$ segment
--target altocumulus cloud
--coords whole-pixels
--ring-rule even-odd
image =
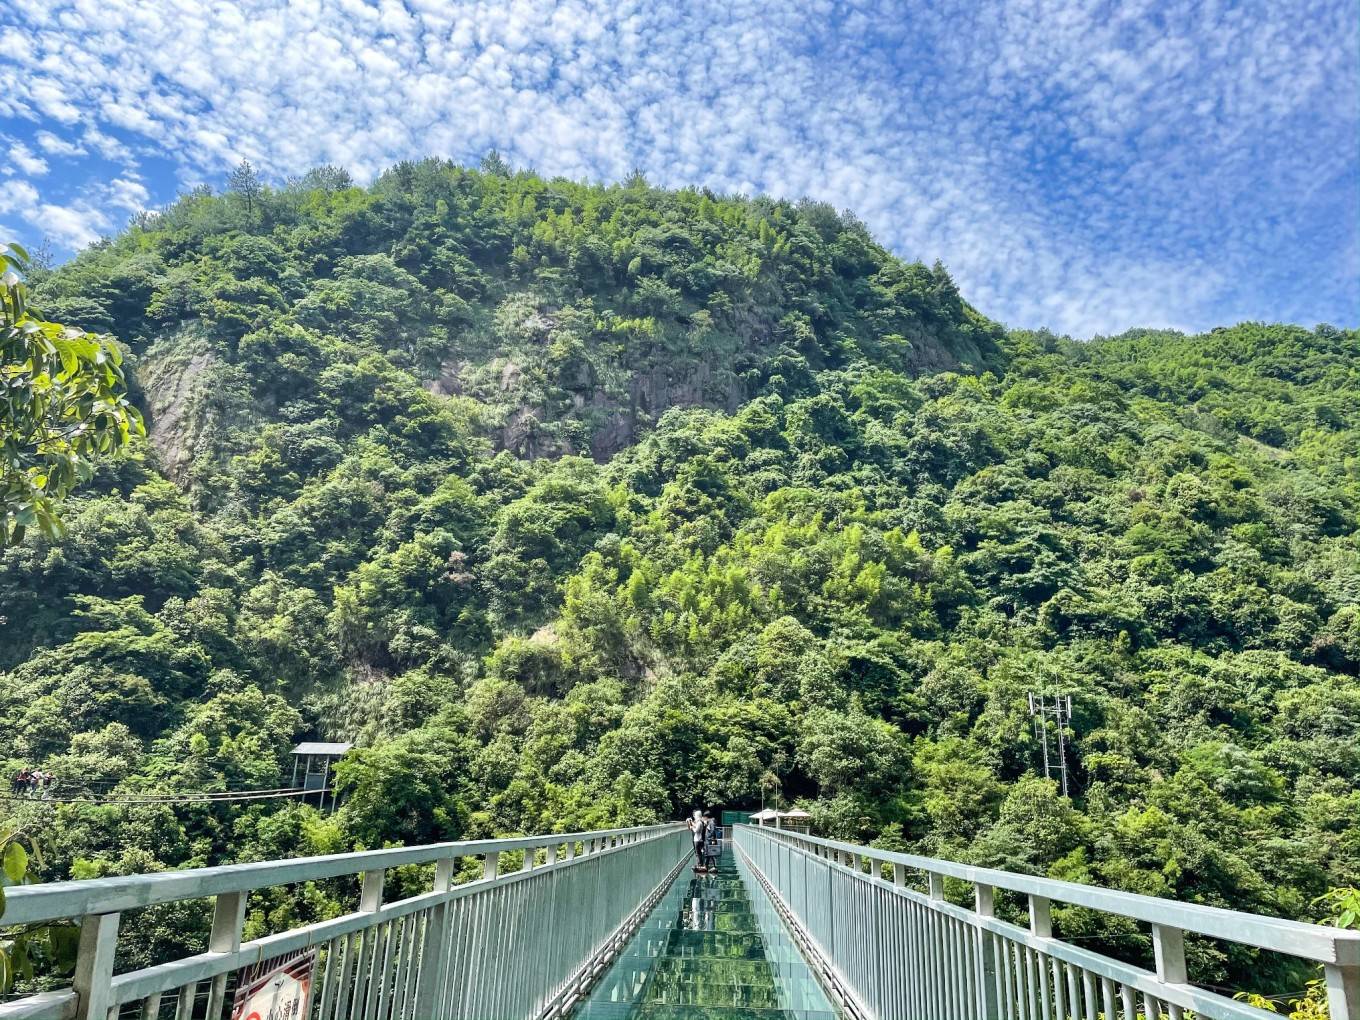
[[[342,164],[364,179],[399,159],[435,154],[468,162],[495,146],[516,164],[575,178],[614,179],[639,166],[654,183],[819,198],[852,209],[902,256],[944,260],[980,309],[1012,325],[1043,326],[1083,336],[1145,324],[1200,328],[1245,317],[1356,324],[1360,269],[1355,192],[1360,184],[1357,25],[1350,0],[1230,3],[1214,0],[910,0],[901,3],[743,0],[589,0],[450,3],[446,0],[52,0],[7,9],[0,24],[0,82],[7,96],[0,224],[12,234],[46,232],[66,251],[118,228],[129,213],[199,181],[217,182],[242,157],[277,179],[321,163]]]

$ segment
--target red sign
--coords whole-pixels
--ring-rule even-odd
[[[303,1020],[307,1017],[318,954],[313,950],[267,961],[243,970],[233,1001],[232,1020]]]

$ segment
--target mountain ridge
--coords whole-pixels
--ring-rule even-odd
[[[528,456],[581,452],[606,460],[671,405],[718,406],[730,411],[771,384],[780,368],[813,371],[870,353],[891,367],[920,371],[996,365],[1001,331],[962,302],[943,268],[902,263],[875,244],[859,222],[822,204],[724,197],[698,191],[660,192],[636,178],[624,185],[594,186],[506,171],[478,172],[433,160],[394,167],[367,189],[356,188],[338,171],[318,172],[282,190],[222,196],[194,192],[159,214],[143,216],[121,240],[85,253],[39,288],[47,314],[113,332],[139,351],[179,323],[194,323],[225,363],[237,363],[240,343],[266,322],[344,336],[407,367],[436,392],[470,393],[501,409],[496,443]]]

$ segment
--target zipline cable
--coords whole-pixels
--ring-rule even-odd
[[[327,792],[320,789],[288,788],[223,791],[187,791],[175,793],[151,794],[143,796],[76,796],[0,794],[0,802],[27,803],[72,803],[141,805],[195,803],[218,803],[295,797]]]

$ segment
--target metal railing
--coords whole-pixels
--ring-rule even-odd
[[[1360,933],[864,847],[770,828],[736,825],[734,843],[849,1016],[869,1020],[1176,1020],[1191,1013],[1214,1020],[1279,1020],[1279,1016],[1190,983],[1183,941],[1187,933],[1291,955],[1324,965],[1331,1020],[1360,1020]],[[1156,971],[1134,966],[1052,937],[1051,905],[1055,901],[1150,924]],[[1007,890],[1028,899],[1029,927],[1012,924],[995,915],[996,890]],[[943,881],[948,877],[973,885],[973,910],[946,901]],[[916,876],[920,891],[908,885],[909,874]]]
[[[73,919],[80,924],[79,952],[72,988],[33,995],[0,1005],[0,1020],[101,1020],[136,1015],[148,1020],[220,1020],[228,1004],[227,993],[242,969],[316,950],[308,1020],[472,1020],[555,1017],[565,1011],[622,944],[686,859],[691,844],[684,826],[666,825],[412,847],[6,889],[5,927]],[[114,973],[121,914],[147,906],[207,898],[214,900],[208,952],[126,973]],[[248,897],[253,890],[357,876],[358,910],[338,917],[242,943]],[[384,903],[384,879],[391,868],[434,864],[431,890]],[[454,885],[461,860],[480,857],[481,879]],[[523,853],[523,864],[515,871],[501,871],[502,854]]]

